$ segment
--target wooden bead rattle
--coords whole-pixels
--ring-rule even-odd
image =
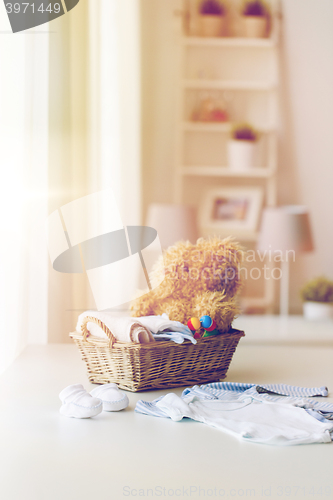
[[[193,317],[188,320],[187,325],[188,327],[194,335],[195,340],[196,339],[200,339],[201,337],[199,332],[197,332],[201,327],[201,323],[199,319],[194,317]]]
[[[206,315],[205,315],[200,318],[200,320],[201,326],[204,328],[205,332],[203,336],[203,337],[207,337],[215,335],[217,335],[220,333],[217,329],[217,326],[215,320],[213,320],[210,316]]]

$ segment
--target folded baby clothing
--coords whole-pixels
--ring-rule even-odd
[[[170,320],[167,314],[152,316],[148,316],[136,318],[130,317],[114,317],[111,312],[87,311],[79,316],[76,329],[80,333],[83,322],[86,317],[93,317],[104,323],[109,329],[118,341],[129,342],[148,343],[157,340],[171,340],[177,343],[182,343],[186,339],[195,344],[198,343],[194,338],[192,333],[188,327],[179,322]],[[88,322],[87,327],[90,334],[102,338],[107,338],[105,332],[96,324],[92,322]]]
[[[156,334],[152,334],[156,341],[157,340],[165,341],[166,340],[170,340],[178,344],[182,344],[185,340],[190,340],[193,344],[197,344],[197,340],[193,338],[192,332],[191,334],[187,334],[178,332],[170,331],[161,331],[163,332],[159,332]]]
[[[181,323],[177,321],[170,320],[167,314],[163,313],[162,315],[158,315],[146,316],[138,318],[141,324],[142,324],[146,327],[155,335],[167,332],[170,333],[178,333],[186,337],[189,336],[193,341],[193,335],[191,331],[188,326]]]
[[[79,315],[76,330],[80,333],[83,322],[86,317],[93,317],[99,320],[107,326],[117,340],[123,342],[129,342],[144,343],[153,342],[154,339],[149,329],[144,326],[137,318],[127,317],[114,317],[112,313],[95,311],[87,311]],[[96,324],[92,322],[88,322],[87,327],[90,334],[100,338],[107,339],[107,336],[103,330]]]
[[[135,411],[143,414],[169,418],[175,421],[179,421],[186,417],[206,424],[251,442],[275,445],[289,445],[332,442],[333,436],[333,404],[321,401],[309,399],[315,396],[328,396],[327,387],[311,388],[304,388],[274,384],[264,385],[218,382],[185,389],[180,398],[176,394],[170,393],[151,402],[138,401]]]
[[[61,414],[68,417],[79,418],[87,418],[94,417],[103,411],[103,402],[98,398],[94,397],[86,391],[81,384],[75,384],[67,387],[62,391],[60,392],[59,397],[62,403],[60,410]]]
[[[91,395],[102,400],[103,406],[103,410],[110,412],[115,411],[119,411],[124,409],[128,406],[129,402],[128,396],[124,392],[120,391],[115,383],[109,383],[97,387],[90,392]]]
[[[148,316],[139,318],[140,322],[145,326],[150,329],[152,333],[155,340],[171,340],[176,343],[180,344],[184,342],[184,340],[189,340],[194,344],[198,343],[197,342],[188,326],[181,323],[177,321],[170,320],[167,314],[163,313],[162,315]]]

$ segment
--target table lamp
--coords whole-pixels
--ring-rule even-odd
[[[259,251],[265,252],[269,251],[282,253],[281,260],[280,302],[280,315],[287,315],[289,310],[289,260],[288,251],[294,251],[296,253],[308,252],[314,250],[309,216],[306,207],[294,205],[289,206],[267,207],[263,212],[260,233],[257,247]]]
[[[195,209],[192,207],[183,205],[155,203],[149,206],[146,225],[151,227],[157,230],[162,248],[166,248],[181,240],[188,240],[193,243],[195,243],[197,236],[197,226]]]

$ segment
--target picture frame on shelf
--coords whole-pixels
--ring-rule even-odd
[[[259,187],[222,187],[207,190],[203,197],[199,213],[201,230],[205,234],[209,234],[234,235],[241,238],[242,236],[246,237],[256,232],[258,227],[261,210],[263,203],[263,189]]]

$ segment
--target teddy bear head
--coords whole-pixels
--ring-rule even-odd
[[[226,300],[230,300],[237,294],[241,287],[240,267],[243,256],[243,252],[240,246],[231,238],[222,239],[218,237],[207,239],[200,238],[195,245],[188,242],[180,242],[168,248],[155,266],[151,277],[152,285],[159,282],[159,297],[164,298],[170,296],[188,296],[197,295],[206,291],[213,291],[224,292]],[[161,284],[163,272],[165,277]]]

